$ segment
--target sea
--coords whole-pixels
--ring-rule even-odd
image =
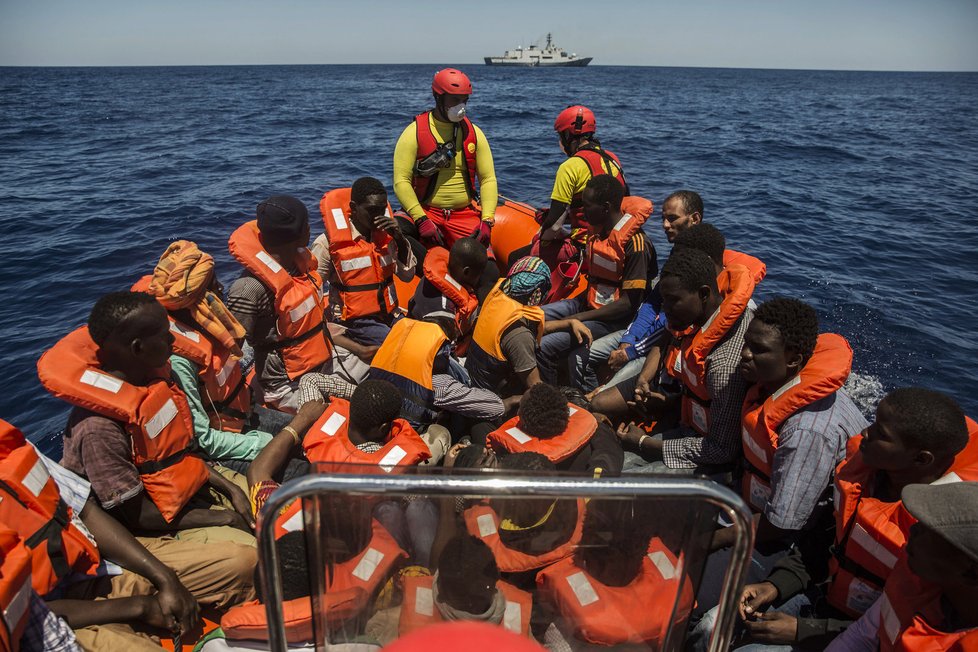
[[[653,199],[657,210],[649,225],[662,264],[670,250],[659,226],[661,201],[672,191],[688,187],[703,195],[706,219],[722,230],[730,247],[759,256],[769,269],[756,297],[797,296],[817,308],[823,330],[844,334],[856,352],[849,389],[867,415],[887,390],[916,384],[952,394],[971,416],[978,416],[978,349],[975,321],[978,299],[978,74],[802,71],[599,66],[559,69],[459,65],[474,81],[468,115],[484,130],[491,146],[502,196],[547,206],[555,170],[563,158],[551,124],[561,108],[581,102],[596,111],[599,139],[623,161],[632,192]],[[92,304],[104,293],[125,288],[151,269],[169,242],[191,238],[217,259],[219,277],[227,286],[239,273],[225,246],[232,229],[254,216],[256,204],[272,194],[293,194],[308,205],[314,233],[322,229],[317,203],[324,192],[370,174],[390,185],[394,142],[415,114],[431,106],[430,78],[442,65],[406,65],[60,68],[0,68],[0,359],[3,363],[0,414],[57,459],[68,407],[41,388],[34,367],[41,353],[86,319]]]

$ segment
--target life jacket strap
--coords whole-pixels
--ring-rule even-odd
[[[142,475],[147,475],[159,472],[173,466],[181,461],[189,453],[189,449],[185,448],[172,454],[161,460],[153,460],[137,465],[137,471]]]
[[[70,522],[68,507],[64,500],[60,497],[54,515],[39,529],[24,541],[25,545],[32,550],[42,542],[46,542],[47,556],[55,573],[59,578],[67,575],[70,569],[63,548],[62,533],[68,526]],[[0,488],[25,509],[30,510],[29,506],[21,500],[14,490],[5,482],[0,479]]]
[[[273,342],[266,342],[257,344],[253,346],[256,352],[267,353],[271,351],[279,351],[298,344],[312,337],[325,331],[327,327],[324,321],[321,327],[314,327],[299,336]]]

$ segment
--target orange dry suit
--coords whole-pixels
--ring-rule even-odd
[[[521,421],[518,415],[506,422],[487,436],[487,445],[496,451],[508,453],[533,452],[542,454],[556,464],[567,460],[583,448],[590,440],[597,428],[597,421],[591,413],[568,403],[569,418],[567,426],[563,432],[550,438],[542,439],[526,434],[520,427]]]
[[[348,437],[350,403],[344,399],[332,398],[329,407],[308,431],[303,441],[303,447],[310,462],[336,464],[338,472],[345,468],[338,465],[349,464],[375,465],[387,473],[418,464],[431,457],[429,448],[407,421],[398,418],[392,422],[388,438],[380,450],[370,453],[359,451]],[[350,472],[361,473],[354,468]]]
[[[61,497],[57,484],[50,476],[40,456],[19,430],[0,419],[0,523],[16,531],[31,555],[31,577],[34,590],[41,596],[48,594],[60,580],[71,573],[93,574],[101,561],[96,545],[72,522],[72,511]]]
[[[199,489],[207,482],[209,471],[203,460],[189,452],[194,436],[192,415],[184,395],[170,378],[168,368],[160,370],[158,378],[145,386],[135,386],[101,370],[97,356],[98,347],[90,337],[87,326],[83,326],[70,333],[42,355],[37,364],[39,378],[46,389],[58,398],[123,424],[132,441],[132,458],[148,496],[169,523],[176,516]]]
[[[612,228],[607,236],[602,237],[592,231],[589,236],[587,245],[588,277],[588,286],[587,299],[590,306],[596,309],[614,302],[620,297],[623,279],[626,245],[633,235],[639,232],[645,222],[653,212],[653,202],[640,197],[626,196],[621,203],[622,216]]]
[[[759,385],[755,384],[747,391],[742,410],[742,438],[745,466],[742,485],[742,497],[755,512],[762,513],[772,494],[771,481],[773,460],[779,439],[779,429],[784,421],[803,408],[833,394],[843,386],[850,373],[853,354],[848,342],[841,336],[833,334],[820,334],[813,353],[800,372],[769,397],[761,398]]]
[[[693,604],[693,591],[688,579],[684,582],[680,596],[680,581],[684,576],[678,558],[657,538],[652,538],[636,579],[624,586],[611,586],[602,584],[576,563],[574,557],[568,557],[541,571],[536,579],[540,595],[555,608],[573,629],[575,638],[601,646],[615,646],[630,643],[647,643],[658,649],[669,627],[669,615],[675,612],[674,623],[680,622],[688,616]]]
[[[354,233],[354,227],[349,214],[351,188],[338,188],[325,193],[319,204],[328,242],[329,253],[335,277],[330,279],[331,287],[338,290],[342,307],[340,317],[344,321],[377,314],[388,316],[398,306],[394,283],[395,266],[394,254],[390,247],[392,239],[385,231],[376,230],[366,236]],[[393,215],[389,203],[385,214]]]
[[[433,590],[434,576],[413,576],[404,578],[403,594],[404,598],[401,608],[397,635],[404,636],[427,625],[444,621],[435,603]],[[517,634],[529,635],[530,616],[532,609],[532,597],[529,593],[501,580],[496,583],[497,589],[502,592],[505,602],[505,609],[503,619],[500,625],[504,628]]]
[[[0,616],[2,616],[2,627],[0,627],[0,650],[7,652],[19,652],[20,642],[30,616],[31,588],[31,554],[21,541],[17,532],[0,524]]]
[[[331,346],[324,334],[324,317],[322,303],[322,280],[318,273],[316,259],[308,249],[303,247],[296,252],[295,263],[298,271],[295,277],[267,252],[261,242],[256,219],[245,223],[232,234],[229,240],[229,252],[274,295],[274,308],[278,341],[255,346],[257,351],[276,350],[281,355],[288,377],[295,381],[304,374],[318,369],[331,358]]]

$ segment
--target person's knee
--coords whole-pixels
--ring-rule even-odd
[[[600,392],[591,399],[592,412],[600,413],[610,418],[620,416],[625,409],[627,409],[627,405],[617,387],[611,387]]]

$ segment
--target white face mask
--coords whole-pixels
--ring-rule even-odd
[[[457,123],[462,121],[466,114],[466,104],[463,102],[447,109],[446,114],[450,122]]]

